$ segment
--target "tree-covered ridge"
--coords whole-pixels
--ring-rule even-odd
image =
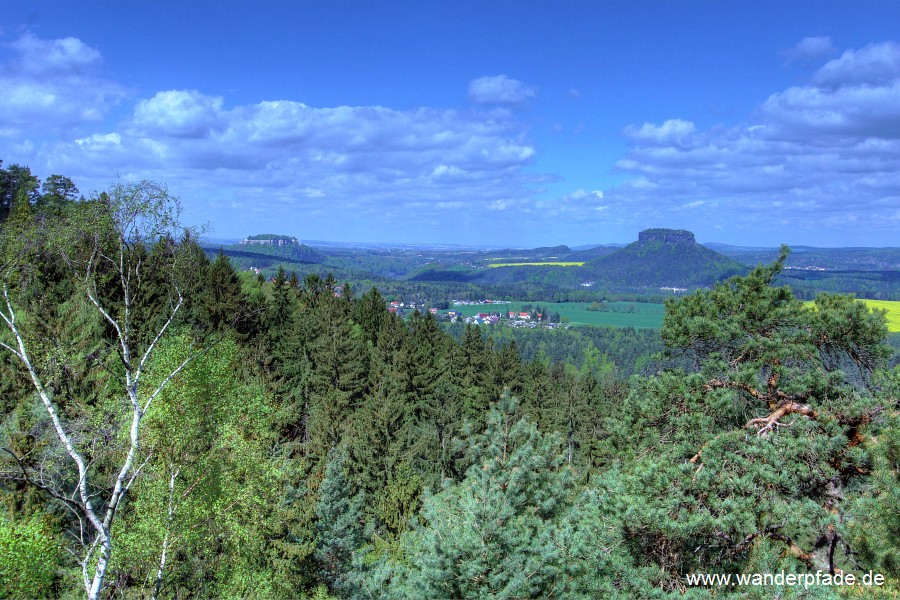
[[[898,593],[900,547],[897,413],[900,371],[886,369],[885,321],[846,296],[821,295],[814,310],[774,283],[785,258],[669,303],[660,337],[618,330],[528,337],[509,330],[490,338],[471,326],[448,335],[431,316],[415,313],[405,321],[388,312],[378,288],[359,294],[327,275],[292,276],[281,269],[273,280],[237,272],[224,252],[209,258],[189,231],[177,233],[177,200],[153,183],[116,186],[100,196],[51,208],[20,202],[0,226],[3,297],[0,301],[0,500],[0,597],[90,595],[102,552],[108,560],[95,597],[545,597],[678,598],[791,596],[792,588],[689,587],[686,576],[693,573],[881,573],[890,578],[885,594]],[[168,228],[159,235],[125,236],[118,215],[156,215]],[[87,502],[102,515],[118,502],[108,527],[91,523]],[[666,355],[649,357],[645,349],[665,342]],[[135,399],[139,400],[138,444],[133,443]],[[836,597],[837,588],[817,588],[818,597]]]
[[[223,251],[235,264],[241,270],[247,270],[251,268],[264,269],[296,263],[303,264],[323,264],[326,260],[326,256],[318,250],[304,244],[275,246],[256,244],[239,244],[226,246],[210,245],[205,245],[208,254],[213,256]]]

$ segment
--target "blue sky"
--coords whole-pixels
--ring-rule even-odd
[[[70,176],[84,193],[104,190],[117,179],[163,181],[182,201],[189,224],[211,223],[213,237],[236,237],[265,232],[291,234],[305,240],[447,243],[516,246],[629,242],[647,227],[687,228],[701,240],[747,245],[900,246],[900,2],[510,1],[274,2],[34,2],[5,6],[0,33],[0,160],[27,165],[42,179],[53,173]]]

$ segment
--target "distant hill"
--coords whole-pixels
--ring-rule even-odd
[[[549,285],[564,289],[580,289],[584,287],[625,292],[659,292],[660,288],[693,288],[707,286],[727,277],[745,273],[749,270],[747,266],[696,243],[693,233],[684,230],[664,229],[650,229],[640,232],[638,241],[621,248],[599,247],[575,252],[565,246],[496,252],[508,266],[487,269],[458,268],[443,264],[431,264],[410,276],[411,281],[439,281],[488,285],[531,284]],[[516,266],[514,262],[525,262],[529,259],[541,259],[549,262],[550,258],[561,261],[585,261],[583,266]]]
[[[580,250],[574,249],[572,253],[566,257],[566,260],[573,261],[578,261],[589,262],[601,256],[605,256],[614,253],[624,246],[622,245],[605,245],[586,248]]]
[[[515,249],[511,248],[495,249],[482,253],[482,258],[488,260],[499,258],[504,262],[524,262],[538,260],[567,260],[572,251],[568,246],[564,245],[549,247],[541,247],[530,249]]]
[[[612,253],[586,263],[583,268],[600,286],[617,287],[621,286],[650,288],[671,287],[689,288],[709,285],[724,278],[746,273],[748,269],[745,265],[696,243],[693,233],[684,230],[662,229],[650,229],[640,232],[638,241]]]
[[[594,244],[590,244],[575,246],[572,247],[572,250],[578,252],[583,251],[587,251],[605,249],[612,249],[612,250],[623,247],[628,244],[618,243],[613,243],[603,244],[598,243]]]
[[[834,248],[820,248],[805,246],[791,246],[791,252],[785,264],[788,269],[815,269],[838,270],[877,271],[900,270],[900,248],[860,248],[856,247]],[[771,262],[778,257],[779,248],[765,248],[733,246],[722,244],[705,244],[705,246],[748,265]]]
[[[280,263],[320,264],[326,262],[326,256],[321,252],[304,244],[279,246],[261,245],[243,245],[239,244],[229,245],[216,245],[203,243],[203,249],[212,256],[216,255],[221,249],[240,269],[251,267],[264,268]]]

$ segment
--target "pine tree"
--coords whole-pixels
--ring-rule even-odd
[[[688,572],[699,570],[741,571],[755,540],[765,537],[805,568],[832,572],[854,568],[853,549],[840,532],[851,515],[847,495],[865,481],[869,469],[871,424],[884,410],[885,402],[872,392],[872,372],[884,355],[885,320],[850,298],[821,294],[814,308],[806,308],[785,288],[772,287],[772,280],[782,267],[786,250],[777,262],[668,304],[662,334],[672,355],[685,356],[698,365],[697,372],[672,371],[644,382],[627,398],[614,417],[607,419],[615,452],[636,458],[621,471],[619,502],[625,534],[638,553],[653,561],[666,573],[663,586],[676,584]]]
[[[246,329],[240,319],[245,318],[247,310],[247,300],[241,289],[241,282],[228,257],[221,250],[215,261],[209,266],[205,289],[207,293],[206,300],[208,304],[205,308],[213,328],[220,331],[230,327],[236,327],[240,330]]]
[[[449,486],[436,495],[426,494],[421,512],[426,525],[405,535],[402,540],[403,562],[399,563],[387,594],[394,597],[535,597],[548,595],[560,573],[563,554],[555,538],[561,521],[570,506],[571,479],[555,438],[541,436],[530,422],[516,417],[518,410],[513,399],[506,397],[489,415],[484,433],[475,437],[470,458],[472,464],[462,482]]]
[[[367,340],[374,346],[377,341],[378,337],[384,323],[390,313],[386,310],[386,306],[384,298],[374,286],[354,305],[353,320],[361,326]]]
[[[309,452],[323,459],[329,449],[340,441],[350,422],[351,415],[362,402],[368,381],[368,351],[362,329],[349,318],[351,308],[333,296],[319,298],[319,305],[312,311],[304,314],[304,319],[312,319],[310,326],[312,335],[308,343],[310,364],[308,392],[309,406]]]
[[[492,383],[493,373],[491,372],[492,356],[479,328],[473,325],[466,325],[461,342],[461,354],[458,368],[454,370],[454,381],[463,394],[463,409],[465,417],[475,421],[480,421],[493,398],[494,389]]]
[[[494,353],[494,358],[493,362],[494,374],[493,380],[495,381],[498,391],[503,390],[517,397],[523,392],[523,384],[521,371],[522,365],[518,347],[514,339],[509,342],[502,345],[499,351]]]
[[[273,346],[277,346],[290,329],[292,325],[294,311],[296,302],[283,267],[279,267],[276,277],[272,280],[272,292],[271,299],[267,308],[267,326],[269,333],[269,337]]]
[[[325,477],[319,489],[320,497],[316,507],[317,521],[317,538],[315,556],[320,565],[322,576],[332,590],[338,593],[352,595],[353,587],[349,575],[352,564],[353,553],[362,547],[364,540],[362,520],[362,508],[365,500],[362,495],[353,496],[350,482],[345,471],[346,455],[340,450],[330,452]]]
[[[881,573],[894,580],[895,588],[900,577],[900,491],[900,420],[895,408],[882,423],[877,440],[873,438],[872,476],[869,489],[854,500],[846,526],[845,533],[856,552],[863,568]],[[896,376],[900,384],[900,370]]]
[[[390,482],[396,469],[405,458],[410,445],[414,440],[412,429],[415,405],[408,375],[404,372],[406,364],[406,331],[402,321],[396,318],[385,319],[377,338],[377,345],[372,349],[369,370],[369,379],[364,401],[353,414],[349,434],[345,439],[352,462],[351,468],[357,480],[370,495],[376,494]]]

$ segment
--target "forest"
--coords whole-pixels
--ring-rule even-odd
[[[900,591],[900,430],[898,420],[900,369],[891,366],[884,316],[843,295],[820,293],[810,307],[777,282],[789,253],[785,247],[774,261],[667,302],[660,333],[611,330],[548,333],[539,338],[508,330],[489,337],[473,325],[445,330],[427,313],[401,319],[389,313],[377,284],[358,294],[350,284],[316,273],[292,277],[281,268],[272,279],[236,270],[223,252],[211,259],[180,219],[180,201],[159,183],[123,181],[88,199],[64,185],[52,196],[21,177],[3,198],[0,246],[0,597],[122,598],[520,598],[895,597]],[[693,580],[693,575],[712,574],[818,574],[818,585],[718,586]],[[883,579],[866,587],[822,583],[873,574]]]

